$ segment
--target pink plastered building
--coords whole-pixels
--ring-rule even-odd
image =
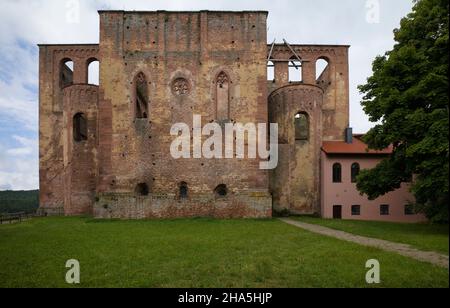
[[[367,146],[361,139],[361,135],[354,135],[353,138],[347,138],[347,141],[340,141],[324,142],[322,147],[321,156],[321,212],[323,218],[333,219],[364,220],[399,222],[424,222],[428,219],[423,215],[414,213],[409,203],[414,202],[414,196],[409,192],[409,183],[403,183],[400,188],[374,200],[369,200],[366,195],[361,195],[356,187],[355,178],[360,170],[373,168],[384,158],[392,152],[391,147],[381,151],[368,150]]]

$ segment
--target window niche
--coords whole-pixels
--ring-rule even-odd
[[[66,58],[61,61],[60,68],[60,89],[64,88],[73,84],[74,66],[74,62],[70,59]]]
[[[297,59],[297,57],[293,56],[288,64],[288,81],[291,82],[302,82],[303,80],[302,66],[302,62]]]
[[[87,120],[85,115],[82,113],[78,113],[74,115],[73,120],[73,137],[76,142],[82,142],[87,140],[88,136]]]
[[[148,106],[149,108],[148,95],[148,84],[144,73],[140,72],[136,77],[134,82],[135,86],[135,119],[146,119],[149,117]]]
[[[303,112],[300,112],[295,115],[295,140],[298,141],[308,141],[309,139],[309,117],[307,113]]]
[[[329,64],[329,60],[325,58],[319,58],[316,62],[316,81],[318,82],[321,80],[327,80],[329,79],[327,75]]]
[[[230,95],[229,93],[230,89],[230,80],[227,74],[223,71],[218,74],[215,81],[216,85],[216,115],[218,121],[224,121],[229,119],[229,115]]]

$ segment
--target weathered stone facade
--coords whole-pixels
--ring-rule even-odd
[[[100,11],[100,43],[95,45],[40,45],[40,197],[41,211],[50,214],[63,213],[67,215],[90,214],[102,218],[163,218],[204,216],[225,218],[240,217],[272,217],[272,210],[287,210],[298,213],[320,212],[320,149],[322,141],[343,140],[344,130],[348,125],[348,46],[267,45],[267,11],[230,12],[201,11],[197,12],[144,12]],[[280,151],[278,168],[272,171],[259,170],[260,159],[174,159],[170,154],[170,146],[174,138],[170,133],[172,124],[183,122],[192,127],[194,114],[201,115],[203,123],[280,123]],[[300,112],[308,115],[308,140],[296,140],[294,117]],[[294,56],[301,58],[302,82],[289,82],[289,61]],[[95,60],[100,61],[100,82],[98,86],[88,84],[88,64]],[[317,79],[315,63],[317,59],[326,59],[329,65]],[[267,71],[268,56],[275,64],[275,79],[268,81]],[[73,60],[73,72],[69,72],[65,62]]]

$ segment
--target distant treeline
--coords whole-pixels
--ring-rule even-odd
[[[0,191],[0,213],[13,213],[20,212],[33,213],[38,209],[39,205],[39,190],[33,190],[31,191]]]

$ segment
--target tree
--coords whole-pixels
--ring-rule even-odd
[[[365,112],[369,115],[370,121],[379,123],[367,133],[363,140],[373,149],[382,149],[393,144],[393,153],[373,169],[362,171],[357,180],[357,186],[359,191],[368,195],[371,200],[399,188],[401,183],[413,178],[411,189],[416,199],[416,209],[423,212],[434,221],[448,221],[449,183],[449,99],[448,95],[449,35],[449,0],[415,0],[413,10],[408,16],[402,19],[400,29],[394,29],[395,43],[394,48],[383,56],[378,56],[373,63],[373,74],[364,85],[359,86],[359,90],[364,95],[362,103]]]

